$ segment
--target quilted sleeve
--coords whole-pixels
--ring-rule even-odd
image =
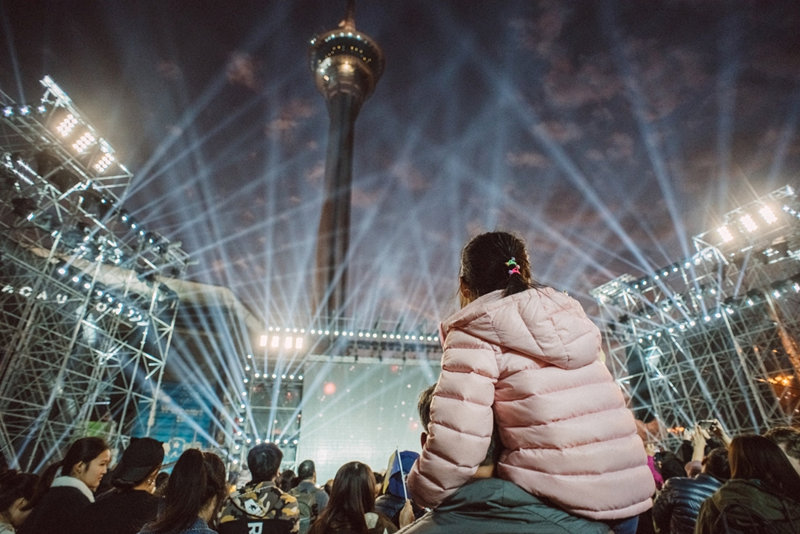
[[[498,370],[493,346],[456,329],[448,334],[442,359],[442,370],[434,392],[427,440],[420,456],[409,473],[408,481],[409,489],[414,500],[419,505],[433,508],[471,478],[485,458],[491,438],[493,426],[492,406],[494,399],[494,386],[497,380]]]

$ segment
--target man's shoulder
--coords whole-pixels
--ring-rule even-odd
[[[295,497],[281,490],[272,483],[262,482],[263,483],[247,484],[229,496],[220,514],[220,521],[225,522],[234,520],[242,517],[290,519],[297,515],[297,501]]]

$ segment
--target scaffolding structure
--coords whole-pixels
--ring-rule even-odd
[[[800,208],[795,190],[787,186],[726,214],[720,228],[693,237],[694,255],[639,278],[626,274],[592,290],[605,325],[607,362],[630,399],[636,418],[668,432],[659,437],[667,442],[677,441],[681,431],[702,420],[718,419],[730,435],[748,432],[761,432],[773,425],[797,424],[800,419],[800,233]]]
[[[122,447],[135,423],[151,429],[178,306],[178,296],[158,279],[163,276],[181,277],[189,260],[178,243],[171,243],[158,233],[146,231],[121,206],[120,198],[133,175],[116,160],[114,150],[84,118],[67,95],[48,77],[43,78],[44,95],[36,105],[19,104],[0,90],[0,321],[0,450],[12,465],[32,471],[63,450],[64,445],[78,436],[99,435],[107,438],[114,449]]]

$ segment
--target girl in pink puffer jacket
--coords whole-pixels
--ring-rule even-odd
[[[427,441],[407,480],[412,495],[417,504],[434,507],[470,479],[485,458],[495,422],[504,446],[497,465],[497,475],[573,514],[604,521],[624,532],[636,520],[626,521],[649,509],[655,488],[642,441],[637,435],[634,419],[619,388],[602,360],[600,332],[585,314],[579,303],[566,295],[532,280],[527,250],[520,239],[503,231],[477,235],[462,251],[460,282],[461,310],[445,320],[440,327],[443,346],[442,371],[434,392]]]

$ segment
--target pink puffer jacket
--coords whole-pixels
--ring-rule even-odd
[[[502,299],[501,290],[482,296],[443,322],[441,329],[443,344],[442,371],[433,397],[427,443],[407,479],[414,501],[432,508],[470,479],[486,456],[495,418],[504,446],[497,468],[498,475],[572,513],[593,519],[607,520],[631,517],[649,509],[655,488],[642,441],[637,434],[633,416],[627,408],[620,389],[601,359],[600,333],[577,301],[551,288],[532,289]]]

